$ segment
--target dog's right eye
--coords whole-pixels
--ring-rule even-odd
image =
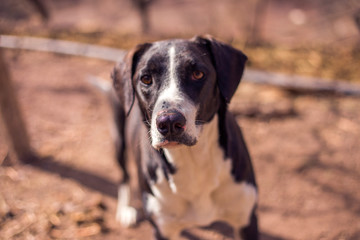
[[[195,80],[199,80],[203,78],[204,77],[204,73],[200,71],[197,70],[193,72],[192,75],[192,79]]]
[[[143,75],[140,79],[143,84],[147,85],[151,85],[152,83],[152,77],[149,75]]]

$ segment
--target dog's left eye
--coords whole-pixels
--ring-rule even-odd
[[[152,77],[149,75],[145,75],[143,76],[142,76],[140,80],[142,80],[140,81],[146,85],[151,85],[152,83]]]
[[[204,73],[200,71],[194,71],[192,74],[192,79],[195,80],[199,80],[203,78],[204,77]]]

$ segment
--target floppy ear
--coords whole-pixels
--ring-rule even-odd
[[[111,76],[113,80],[113,84],[115,91],[119,97],[120,103],[123,106],[126,113],[129,114],[131,110],[135,100],[135,91],[133,83],[133,77],[139,60],[144,53],[152,44],[146,43],[137,46],[128,52],[124,57],[115,67]]]
[[[218,86],[222,95],[228,104],[229,103],[235,92],[241,80],[247,59],[246,55],[244,55],[241,51],[234,48],[229,45],[223,43],[216,40],[210,36],[206,36],[204,37],[195,37],[195,41],[202,43],[205,43],[208,47],[212,55],[213,63],[215,66],[217,77]]]

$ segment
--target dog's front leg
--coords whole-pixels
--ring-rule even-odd
[[[137,223],[137,210],[134,208],[130,206],[130,198],[131,194],[129,184],[127,183],[123,183],[119,185],[118,194],[118,200],[116,216],[116,220],[121,223],[122,227],[129,227]]]
[[[150,194],[146,194],[144,200],[145,204],[145,208],[149,217],[150,222],[153,226],[155,230],[155,240],[177,240],[184,239],[181,236],[181,232],[189,226],[186,222],[180,222],[179,219],[181,219],[186,209],[186,203],[182,200],[171,195],[167,195],[167,199],[166,203],[160,200],[154,196]],[[154,191],[158,191],[156,187],[154,187]]]
[[[254,210],[250,218],[250,222],[248,226],[240,228],[240,231],[239,229],[235,229],[235,235],[239,235],[239,239],[244,240],[258,240],[259,238],[258,224],[257,217],[257,216]]]

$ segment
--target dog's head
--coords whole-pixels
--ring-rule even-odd
[[[210,37],[196,37],[190,40],[170,40],[140,45],[129,52],[123,61],[116,66],[113,77],[115,88],[128,113],[137,98],[144,120],[148,125],[152,146],[157,149],[170,147],[181,144],[189,146],[196,144],[202,129],[202,125],[210,121],[219,110],[221,104],[229,102],[236,90],[242,76],[247,57],[241,52]]]

